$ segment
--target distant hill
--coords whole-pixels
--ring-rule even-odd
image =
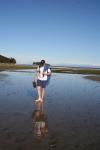
[[[12,64],[16,64],[16,62],[15,58],[10,57],[12,58],[10,58],[0,55],[0,63],[7,63]]]

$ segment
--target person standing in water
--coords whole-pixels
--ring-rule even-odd
[[[37,84],[38,98],[36,101],[43,101],[45,92],[45,88],[47,83],[48,76],[51,75],[51,68],[50,70],[46,64],[45,65],[45,60],[41,60],[39,67],[37,69]]]

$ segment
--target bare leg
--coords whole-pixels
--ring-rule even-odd
[[[41,87],[39,86],[37,87],[38,93],[38,98],[40,101],[41,97]]]
[[[44,97],[45,91],[43,87],[42,90],[42,100]]]

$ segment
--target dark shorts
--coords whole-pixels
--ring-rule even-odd
[[[37,86],[39,86],[43,88],[47,87],[46,86],[47,81],[37,80]]]

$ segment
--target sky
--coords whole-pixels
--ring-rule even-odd
[[[95,65],[100,66],[100,0],[0,0],[0,54],[9,57],[14,57],[18,64],[31,64],[35,61],[40,61],[41,59],[45,59],[47,63],[54,64],[78,64]]]

